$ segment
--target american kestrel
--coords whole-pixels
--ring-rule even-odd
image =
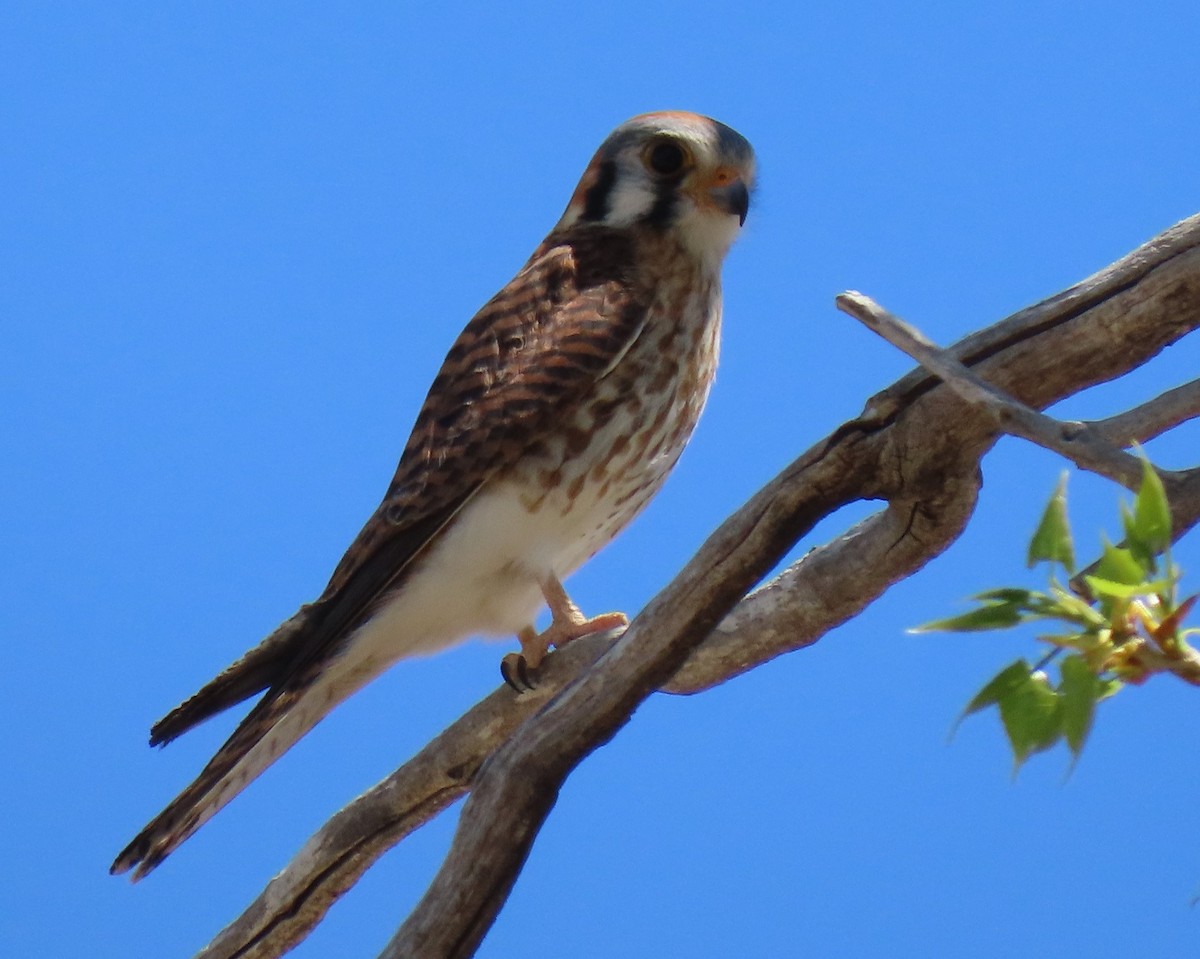
[[[520,272],[475,315],[450,349],[421,409],[385,498],[337,566],[323,594],[153,727],[149,742],[162,745],[222,710],[266,692],[195,780],[118,855],[111,870],[142,878],[339,703],[400,659],[445,648],[474,635],[518,635],[522,652],[504,657],[503,674],[514,686],[526,681],[551,646],[627,622],[619,612],[585,619],[560,582],[613,538],[658,491],[697,423],[715,372],[721,316],[720,264],[746,217],[756,168],[752,148],[740,134],[713,119],[686,112],[658,112],[635,117],[614,130],[591,160],[563,215]],[[553,617],[541,634],[532,624],[544,601]]]

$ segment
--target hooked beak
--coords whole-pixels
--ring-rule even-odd
[[[741,179],[737,178],[726,184],[711,188],[708,192],[713,201],[718,208],[732,215],[739,216],[739,227],[744,225],[748,213],[750,202],[750,195],[748,187]]]

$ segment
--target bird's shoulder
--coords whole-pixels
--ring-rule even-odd
[[[456,459],[475,465],[514,455],[546,418],[562,411],[610,369],[636,335],[645,317],[648,293],[640,287],[635,270],[636,242],[621,231],[601,228],[580,228],[550,234],[513,278],[474,315],[450,348],[420,410],[387,495],[394,517],[406,509],[407,498],[421,495],[435,473],[451,481]]]

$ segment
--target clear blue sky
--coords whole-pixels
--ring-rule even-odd
[[[399,668],[332,716],[140,886],[106,875],[112,856],[200,767],[237,720],[226,716],[161,752],[145,747],[147,726],[320,590],[338,557],[377,502],[443,350],[474,310],[512,274],[558,216],[592,150],[615,124],[646,109],[683,108],[715,115],[748,136],[760,154],[762,190],[727,268],[724,360],[705,419],[670,484],[641,520],[571,582],[584,608],[638,610],[732,508],[911,364],[832,308],[835,293],[857,287],[946,343],[1079,280],[1200,207],[1196,4],[893,4],[609,3],[584,16],[563,4],[9,4],[0,13],[0,256],[3,599],[0,955],[187,957],[232,918],[319,825],[495,686],[502,645],[475,644]],[[1034,759],[1014,785],[997,721],[974,718],[946,745],[952,719],[981,682],[1034,644],[1027,638],[908,636],[904,627],[956,610],[968,593],[1021,578],[1022,545],[1062,465],[1011,440],[985,460],[986,486],[976,524],[948,554],[821,643],[695,699],[656,697],[572,778],[482,956],[1182,956],[1200,945],[1200,845],[1188,815],[1200,789],[1193,734],[1197,694],[1163,679],[1103,706],[1092,744],[1069,782],[1061,753]],[[424,888],[450,839],[450,814],[393,851],[295,956],[373,957]],[[1104,415],[1197,373],[1200,343],[1171,349],[1133,383],[1068,404],[1064,415]],[[1114,488],[1076,478],[1076,526],[1116,532]],[[1167,466],[1195,463],[1196,429],[1151,449]],[[1193,540],[1178,555],[1200,583],[1200,551]]]

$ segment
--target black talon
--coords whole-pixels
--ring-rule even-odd
[[[525,656],[518,654],[510,654],[501,659],[500,670],[501,674],[506,684],[519,694],[530,691],[537,686],[533,679],[536,674],[536,670],[529,670]]]
[[[522,693],[522,690],[515,681],[511,674],[509,663],[507,657],[501,660],[500,667],[500,672],[505,683],[518,693]]]

